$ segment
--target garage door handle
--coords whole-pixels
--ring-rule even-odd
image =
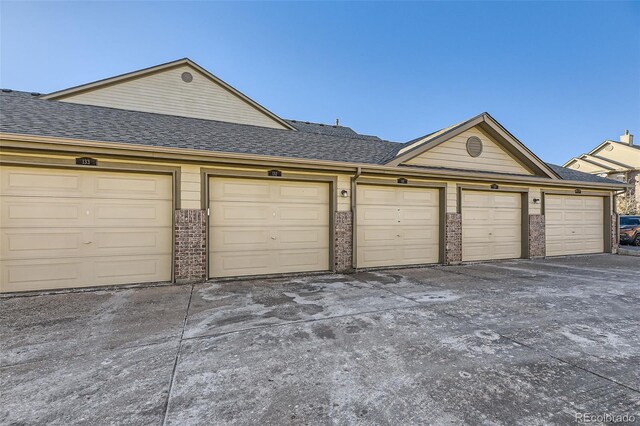
[[[87,245],[85,244],[90,244],[93,242],[91,241],[87,241],[89,242],[83,242],[83,244]]]
[[[274,240],[277,238],[274,236],[272,236],[271,239]]]

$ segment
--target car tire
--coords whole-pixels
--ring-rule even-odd
[[[632,243],[632,245],[636,246],[640,246],[640,233],[637,233],[637,234]]]

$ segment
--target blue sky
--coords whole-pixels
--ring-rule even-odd
[[[341,3],[337,2],[269,3],[157,2],[0,2],[0,87],[45,93],[187,56],[282,117],[329,123],[339,117],[343,125],[401,143],[486,110],[543,159],[557,164],[584,152],[605,139],[616,139],[627,128],[640,139],[640,2],[503,2]]]

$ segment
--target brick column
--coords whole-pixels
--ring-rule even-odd
[[[445,264],[459,264],[462,260],[462,221],[461,214],[457,213],[446,213],[445,232]]]
[[[340,211],[335,213],[334,247],[335,267],[336,273],[349,272],[353,270],[352,260],[353,252],[353,228],[352,211]]]
[[[619,217],[617,213],[613,213],[611,216],[611,248],[610,253],[617,253],[619,245],[619,240],[618,221]]]
[[[546,253],[545,230],[545,219],[544,215],[534,214],[530,214],[529,217],[529,258],[535,258],[544,257]]]
[[[175,210],[175,276],[177,282],[185,282],[202,281],[206,279],[206,263],[207,259],[206,246],[206,211],[197,209]]]

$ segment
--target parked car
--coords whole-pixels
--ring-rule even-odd
[[[640,216],[620,216],[620,244],[630,244],[640,246]]]

